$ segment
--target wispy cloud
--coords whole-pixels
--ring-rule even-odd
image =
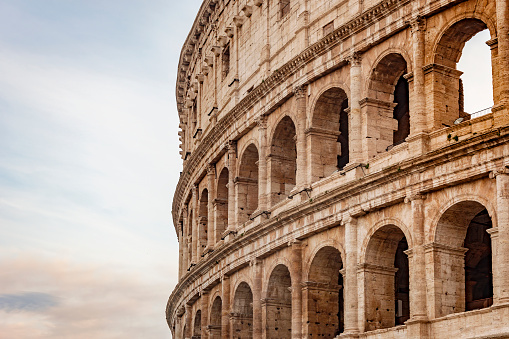
[[[8,312],[17,311],[26,311],[35,312],[44,311],[50,308],[58,305],[58,299],[51,295],[46,293],[30,292],[27,292],[19,294],[0,294],[0,309]]]
[[[15,336],[16,331],[40,333],[30,338],[105,338],[169,338],[170,334],[164,323],[164,308],[168,286],[163,279],[156,280],[151,276],[145,276],[121,269],[98,264],[94,265],[64,260],[57,260],[28,254],[18,258],[0,263],[0,271],[5,273],[2,279],[2,289],[9,292],[0,296],[0,318],[1,338],[29,338]],[[42,292],[32,293],[20,292],[20,290],[30,290],[35,288]]]

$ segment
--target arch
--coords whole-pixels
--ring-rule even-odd
[[[441,214],[436,226],[433,251],[440,253],[441,260],[435,262],[434,281],[437,312],[439,316],[492,306],[493,300],[492,251],[491,238],[487,230],[493,227],[493,221],[486,206],[478,201],[470,200],[462,200],[448,205],[447,209]]]
[[[368,128],[368,133],[367,137],[375,141],[368,153],[369,156],[373,156],[405,141],[410,132],[409,91],[409,86],[407,81],[404,76],[408,71],[409,64],[404,56],[399,51],[391,50],[383,54],[376,62],[369,77],[368,86],[368,96],[363,105],[368,117],[368,124],[372,124],[372,128]]]
[[[367,239],[367,244],[365,250],[364,263],[362,267],[362,273],[364,281],[365,307],[365,330],[372,330],[391,327],[402,324],[409,319],[410,313],[409,269],[408,256],[404,253],[410,246],[403,230],[395,224],[386,223],[387,219],[384,224],[373,227],[371,234]]]
[[[226,230],[228,226],[229,221],[228,217],[229,201],[228,202],[229,194],[229,189],[228,185],[229,179],[229,170],[227,167],[223,167],[217,180],[216,199],[214,202],[215,214],[215,238],[216,242],[220,240],[222,235]]]
[[[447,210],[448,210],[455,205],[468,202],[474,202],[479,204],[483,206],[487,209],[489,215],[492,220],[493,225],[497,225],[497,220],[496,209],[490,201],[485,197],[479,195],[469,194],[464,194],[455,196],[447,200],[447,201],[434,216],[431,222],[431,242],[440,243],[440,239],[446,236],[445,234],[438,235],[442,230],[439,231],[439,226],[440,220]]]
[[[267,293],[266,291],[267,298],[263,300],[262,307],[266,315],[267,323],[267,338],[291,338],[292,308],[291,277],[287,265],[279,264],[272,271],[268,282]]]
[[[347,111],[348,105],[348,100],[346,92],[341,87],[331,87],[320,94],[314,105],[311,118],[311,126],[307,132],[307,137],[311,145],[311,153],[312,182],[328,176],[334,172],[343,169],[345,165],[349,162],[349,154],[348,115]]]
[[[193,338],[197,338],[195,339],[201,338],[202,329],[201,326],[201,310],[198,310],[195,315],[193,330]]]
[[[495,30],[490,21],[484,15],[477,13],[463,13],[457,17],[438,34],[433,47],[433,52],[431,58],[432,64],[428,66],[429,70],[426,75],[432,83],[438,84],[430,88],[432,95],[434,118],[429,120],[433,122],[433,128],[441,128],[443,125],[448,126],[452,125],[458,118],[470,119],[470,115],[464,111],[463,83],[461,79],[463,72],[457,69],[457,63],[459,62],[465,43],[478,33],[489,28],[492,37]],[[497,92],[492,76],[492,82],[494,97]],[[493,58],[496,54],[492,54],[492,66],[493,64]],[[497,72],[492,72],[492,75]]]
[[[252,290],[248,284],[243,281],[237,287],[235,291],[233,305],[233,313],[231,316],[233,335],[233,339],[248,339],[253,338],[253,298]]]
[[[210,339],[222,339],[222,330],[221,326],[222,318],[222,300],[220,296],[216,296],[212,304],[210,311],[210,319],[209,323],[210,333]]]
[[[237,199],[237,204],[238,208],[237,212],[239,224],[249,220],[250,216],[258,208],[258,167],[259,153],[255,144],[251,143],[245,149],[240,158],[238,176],[235,180]]]
[[[270,202],[272,206],[283,200],[288,195],[295,186],[296,182],[297,157],[296,142],[296,128],[292,119],[287,114],[279,122],[274,130],[271,141],[270,154],[267,163],[270,176]]]
[[[197,253],[198,257],[202,255],[207,245],[208,239],[208,217],[209,219],[208,212],[208,189],[206,188],[202,190],[200,196],[198,214],[198,251]]]
[[[303,301],[307,303],[306,326],[306,337],[334,338],[344,331],[344,308],[343,285],[343,277],[340,271],[343,267],[342,257],[340,251],[335,247],[326,245],[321,247],[314,255],[308,273],[308,277],[303,290]]]

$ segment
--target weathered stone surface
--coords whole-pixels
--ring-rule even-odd
[[[506,0],[431,1],[415,0],[309,0],[262,1],[205,0],[182,51],[176,89],[184,167],[173,201],[173,221],[180,241],[179,282],[168,301],[166,317],[174,338],[442,338],[509,338],[509,16]],[[473,117],[463,111],[461,73],[456,67],[465,42],[484,28],[490,32],[494,102],[492,113]]]

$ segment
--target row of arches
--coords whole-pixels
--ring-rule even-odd
[[[238,157],[235,166],[225,165],[215,177],[214,188],[204,188],[198,195],[197,213],[190,209],[186,226],[181,215],[182,236],[186,227],[187,237],[194,234],[186,249],[189,258],[200,258],[210,243],[215,244],[224,237],[224,232],[231,226],[235,228],[250,220],[256,212],[263,212],[262,208],[268,210],[288,197],[297,184],[297,172],[306,173],[303,185],[307,186],[344,168],[353,161],[359,161],[359,156],[352,161],[352,152],[362,153],[364,158],[386,151],[404,142],[411,132],[411,86],[409,82],[411,66],[407,57],[395,50],[378,59],[370,75],[366,93],[367,97],[362,100],[361,111],[364,126],[352,126],[348,89],[335,86],[325,89],[311,104],[312,114],[305,130],[297,128],[299,123],[293,115],[282,116],[272,131],[265,149],[257,142],[251,142],[233,156]],[[462,83],[460,77],[461,73],[455,70],[465,43],[475,35],[488,27],[479,18],[469,18],[458,21],[449,27],[438,42],[433,58],[432,70],[426,73],[432,83],[430,104],[437,119],[424,119],[435,128],[452,125],[458,118],[469,119],[469,115],[464,112]],[[298,150],[297,139],[299,133],[305,133],[306,144],[300,145],[307,150]],[[364,136],[360,145],[352,146],[352,137]],[[306,162],[298,161],[298,154],[307,156]],[[258,168],[262,160],[267,164],[263,169]],[[215,196],[210,196],[209,191],[215,192]],[[192,227],[197,227],[197,232],[193,232]],[[263,199],[265,206],[259,206]]]
[[[493,227],[492,218],[484,205],[476,201],[462,201],[448,208],[438,220],[434,244],[441,248],[434,264],[433,284],[438,287],[440,294],[439,316],[489,307],[493,302],[492,248],[489,230]],[[411,288],[412,263],[408,258],[412,245],[412,239],[408,229],[394,224],[386,224],[375,229],[367,239],[365,252],[356,274],[363,282],[363,288],[358,292],[364,296],[364,331],[387,328],[403,324],[412,317]],[[344,275],[348,274],[343,267],[344,250],[339,246],[328,244],[318,247],[311,260],[302,284],[303,318],[304,336],[308,338],[334,338],[345,330],[345,302]],[[292,272],[285,263],[276,263],[262,289],[261,309],[253,309],[253,292],[248,280],[240,280],[234,289],[232,307],[229,316],[232,338],[253,338],[253,313],[261,311],[267,338],[292,338],[292,296],[293,290],[292,277],[302,272]],[[222,295],[216,295],[207,312],[209,319],[210,338],[222,338]],[[201,311],[197,310],[194,316],[194,336],[199,338],[201,331]]]

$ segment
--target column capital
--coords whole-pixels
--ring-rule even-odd
[[[263,115],[260,116],[254,119],[256,124],[259,129],[266,129],[267,127],[267,116]]]
[[[308,86],[307,84],[303,84],[295,87],[293,89],[294,94],[297,99],[301,99],[306,97],[307,96]]]
[[[361,62],[361,57],[360,53],[356,52],[354,52],[346,59],[349,64],[353,67],[354,66],[360,66]]]
[[[258,258],[254,258],[248,262],[251,267],[259,265],[262,263],[262,260]]]
[[[188,210],[188,206],[186,203],[182,208],[182,210],[183,218],[187,217]]]
[[[410,203],[417,200],[421,200],[421,201],[426,199],[426,194],[416,193],[414,194],[410,194],[405,197],[405,203]]]
[[[411,32],[413,33],[420,32],[424,32],[426,29],[426,20],[425,18],[421,16],[417,16],[417,17],[410,19],[409,22],[411,28]]]
[[[502,175],[508,175],[509,173],[509,166],[507,165],[504,166],[496,169],[491,172],[490,172],[489,176],[491,179],[495,179],[497,176]]]
[[[208,163],[207,170],[207,174],[210,175],[214,175],[215,177],[216,171],[216,167],[214,163],[210,163],[209,165]]]
[[[293,248],[294,249],[301,249],[303,246],[303,242],[299,240],[295,239],[288,241],[288,246]]]
[[[192,193],[193,197],[197,195],[198,189],[199,188],[198,184],[194,184],[192,187]]]
[[[235,140],[229,140],[226,145],[226,148],[229,154],[236,154],[237,150],[237,141]]]

